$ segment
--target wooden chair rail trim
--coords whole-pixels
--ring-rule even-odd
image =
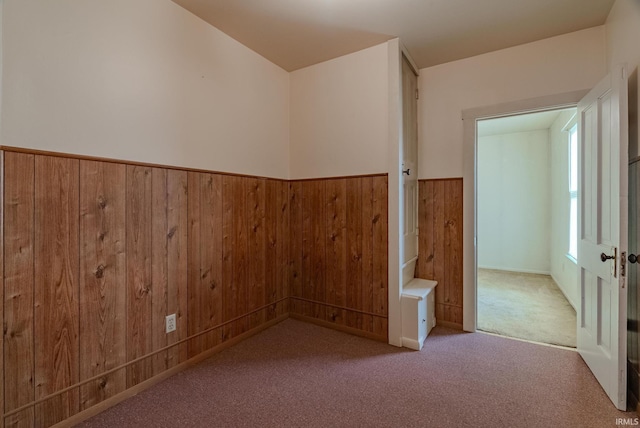
[[[108,370],[100,374],[84,380],[75,384],[59,390],[53,393],[19,407],[3,414],[3,418],[7,417],[20,412],[40,403],[44,402],[60,394],[70,391],[83,385],[99,379],[105,376],[126,368],[131,365],[151,357],[159,353],[170,349],[202,335],[248,316],[266,309],[271,306],[279,304],[287,300],[288,296],[277,301],[265,305],[252,311],[224,322],[218,325],[199,332],[172,344],[158,349],[148,354],[130,361]]]
[[[294,296],[290,296],[291,299],[295,299],[300,301],[332,307],[339,309],[358,313],[366,315],[374,316],[379,318],[388,319],[388,315],[377,314],[372,312],[364,311],[356,309],[346,307],[318,301],[299,297]]]

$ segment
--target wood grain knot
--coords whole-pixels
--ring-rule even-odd
[[[175,226],[171,228],[167,235],[170,239],[174,236],[177,229],[177,227]]]
[[[210,289],[213,290],[215,289],[217,285],[215,281],[212,281],[210,284]]]
[[[372,222],[373,224],[377,224],[378,220],[379,222],[380,216],[379,214],[376,214],[373,219]]]
[[[95,277],[99,279],[103,278],[104,274],[105,266],[103,266],[102,264],[98,266],[95,272]]]
[[[286,203],[282,205],[281,212],[284,213],[285,213],[287,209],[287,205]]]
[[[259,226],[258,224],[254,224],[252,228],[252,230],[255,234],[257,231]]]
[[[433,260],[434,259],[434,255],[433,254],[429,254],[426,261],[429,262]]]
[[[103,242],[106,236],[106,232],[105,231],[101,231],[98,236],[98,237],[101,242]]]
[[[107,204],[107,202],[105,198],[101,195],[97,198],[97,203],[99,208],[103,210],[104,210]]]
[[[357,262],[361,260],[361,254],[353,254],[352,256],[352,260]]]
[[[330,236],[331,241],[335,241],[334,242],[336,241],[337,235],[336,233],[332,233]]]
[[[107,380],[105,378],[101,378],[99,383],[98,385],[100,389],[105,389],[107,384]]]

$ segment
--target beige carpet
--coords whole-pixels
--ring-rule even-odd
[[[483,269],[478,269],[478,330],[539,342],[576,348],[576,313],[552,278],[547,275],[520,273]]]

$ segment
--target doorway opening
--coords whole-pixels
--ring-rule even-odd
[[[572,348],[576,348],[577,252],[577,139],[576,108],[572,107],[480,120],[477,124],[476,142],[477,152],[477,328],[482,331],[530,341]]]

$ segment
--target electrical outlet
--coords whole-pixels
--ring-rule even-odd
[[[172,332],[176,330],[176,314],[172,314],[167,316],[166,317],[166,333],[168,333]]]

